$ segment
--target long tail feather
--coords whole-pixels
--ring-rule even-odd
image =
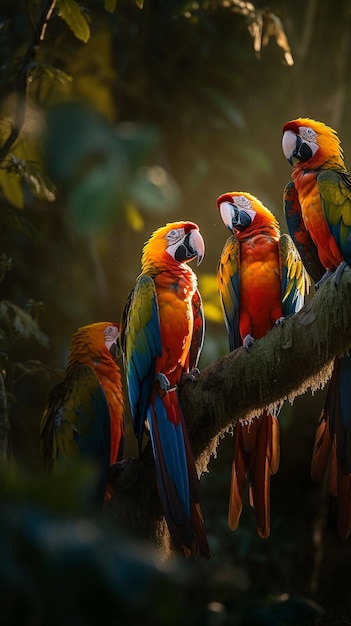
[[[243,506],[243,502],[245,490],[248,464],[248,458],[241,441],[243,431],[242,424],[238,422],[236,427],[234,456],[232,464],[232,469],[228,517],[228,525],[231,530],[236,530],[239,524],[239,521]]]
[[[321,413],[315,435],[311,466],[311,478],[315,481],[321,481],[326,471],[328,465],[332,442],[330,431],[328,416],[323,409]]]
[[[199,501],[198,478],[188,436],[187,429],[178,399],[176,390],[171,390],[162,398],[156,394],[155,403],[149,412],[150,432],[155,461],[158,488],[161,501],[174,548],[182,552],[187,556],[193,553],[199,553],[207,558],[209,557],[209,549],[203,524]]]
[[[243,505],[243,500],[247,475],[249,480],[249,502],[255,509],[257,531],[260,537],[265,538],[270,535],[270,476],[278,471],[280,459],[280,432],[278,418],[264,411],[260,417],[247,424],[238,423],[237,427],[236,440],[232,471],[228,520],[229,527],[233,530],[237,529]]]
[[[257,531],[260,537],[267,538],[270,533],[270,479],[272,474],[276,473],[279,467],[280,457],[280,434],[279,423],[276,417],[266,412],[264,412],[258,421],[257,443],[256,444],[255,454],[251,455],[249,476],[251,493],[251,498],[256,514],[256,521]]]
[[[351,357],[347,355],[340,359],[335,359],[333,371],[328,390],[324,407],[320,416],[316,431],[311,466],[311,478],[316,481],[322,481],[330,459],[330,493],[337,498],[337,507],[338,517],[337,526],[340,537],[346,539],[351,531],[351,395],[349,389],[351,381]]]

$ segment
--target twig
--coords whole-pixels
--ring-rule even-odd
[[[39,17],[34,29],[32,38],[25,53],[21,64],[18,71],[17,96],[17,102],[11,131],[4,143],[0,148],[0,163],[6,158],[12,146],[17,139],[24,123],[25,113],[25,99],[27,91],[28,73],[29,64],[35,59],[39,46],[45,35],[47,24],[50,19],[57,0],[46,0],[42,5]]]

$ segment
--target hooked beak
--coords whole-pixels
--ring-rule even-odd
[[[284,134],[282,140],[282,148],[284,155],[288,161],[293,167],[294,164],[294,157],[298,156],[300,147],[302,142],[299,136],[290,130],[286,130]]]
[[[219,208],[222,219],[224,223],[232,233],[234,229],[238,231],[244,230],[246,228],[251,224],[254,214],[248,210],[247,212],[245,209],[239,208],[233,203],[227,201],[222,203],[221,203]]]
[[[192,260],[197,257],[197,266],[200,264],[204,257],[205,249],[205,245],[202,236],[198,230],[194,229],[187,234],[182,242],[178,247],[175,254],[175,259],[181,262],[188,261]]]

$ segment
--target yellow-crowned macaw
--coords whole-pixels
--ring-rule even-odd
[[[282,133],[282,148],[285,156],[293,167],[292,180],[285,189],[284,194],[288,224],[293,236],[304,230],[305,248],[301,253],[304,264],[317,284],[333,273],[336,286],[344,267],[351,264],[351,176],[347,171],[339,138],[335,130],[321,122],[306,118],[299,118],[285,123]],[[324,408],[321,413],[316,433],[311,470],[312,479],[321,481],[331,457],[331,494],[337,498],[338,522],[338,531],[341,537],[348,538],[351,528],[351,356],[335,359]],[[290,212],[293,216],[293,224],[289,222]]]
[[[309,285],[309,281],[296,248],[289,235],[281,235],[278,222],[273,214],[252,194],[241,192],[232,192],[219,195],[217,206],[224,223],[231,233],[223,249],[217,268],[217,276],[220,298],[229,340],[229,347],[231,351],[243,345],[248,351],[256,339],[263,337],[268,331],[301,308]],[[233,530],[237,529],[242,509],[247,477],[249,481],[249,502],[255,509],[257,532],[263,539],[270,535],[270,476],[278,471],[280,456],[280,437],[277,406],[275,413],[263,410],[259,417],[248,422],[239,421],[236,426],[234,457],[233,461],[228,519],[228,525]]]
[[[63,380],[51,390],[41,422],[40,431],[41,447],[46,471],[51,472],[55,465],[66,460],[71,462],[80,457],[96,464],[99,477],[97,498],[101,501],[111,499],[111,487],[108,483],[109,466],[122,459],[125,428],[124,403],[120,369],[115,359],[118,353],[119,325],[109,322],[97,322],[80,328],[73,334],[67,366]]]
[[[185,374],[191,374],[197,366],[204,338],[204,321],[203,310],[195,273],[188,267],[188,262],[196,258],[199,265],[204,255],[204,242],[197,225],[191,222],[180,221],[168,224],[154,232],[143,248],[141,264],[142,270],[130,295],[122,316],[121,331],[121,343],[124,356],[128,391],[134,428],[141,456],[145,426],[149,431],[155,463],[158,489],[173,547],[187,556],[194,552],[209,557],[209,550],[199,503],[198,478],[188,436],[186,425],[178,398],[178,388]]]

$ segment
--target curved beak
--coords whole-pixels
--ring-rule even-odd
[[[223,221],[226,227],[231,231],[232,231],[233,225],[233,218],[235,222],[235,215],[233,214],[235,207],[236,206],[232,203],[227,201],[220,203],[219,208],[220,214]],[[238,212],[237,208],[236,211]]]
[[[293,161],[293,157],[297,154],[298,146],[301,142],[301,140],[295,133],[290,130],[284,132],[282,139],[282,148],[284,155],[290,164],[293,166],[294,162]]]
[[[115,324],[111,324],[105,331],[105,345],[115,360],[121,354],[119,342],[119,325]]]
[[[204,257],[205,251],[205,246],[204,241],[200,232],[196,229],[192,229],[185,237],[182,241],[177,248],[175,255],[176,260],[180,261],[180,262],[192,260],[197,257],[197,266],[200,264]]]
[[[222,219],[224,223],[231,232],[236,231],[242,231],[249,227],[253,220],[255,215],[255,212],[249,209],[246,210],[238,207],[233,203],[227,201],[222,203],[221,203],[219,208]]]

